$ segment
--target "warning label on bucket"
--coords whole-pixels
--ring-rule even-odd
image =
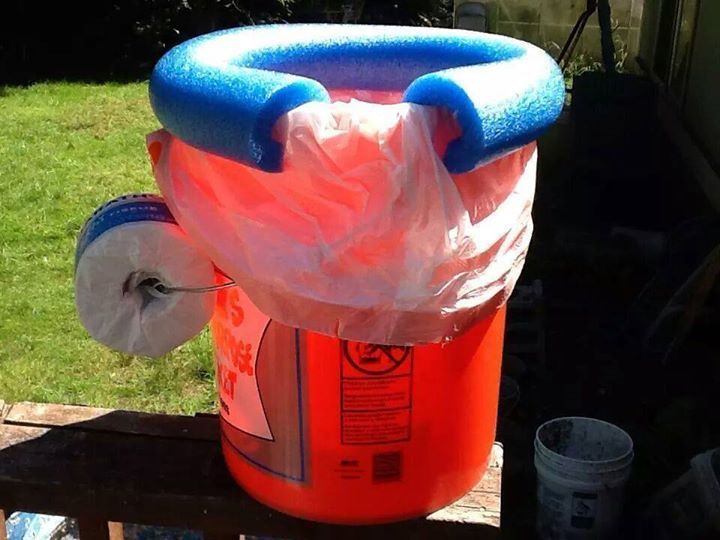
[[[412,347],[398,347],[377,345],[345,341],[342,345],[341,364],[341,435],[343,444],[357,445],[400,442],[409,440],[411,435],[412,384],[413,353]]]
[[[370,444],[406,441],[410,439],[410,410],[397,411],[354,413],[343,413],[342,430],[343,444]]]
[[[411,381],[409,375],[400,377],[381,378],[371,379],[366,378],[356,379],[343,379],[342,385],[343,411],[361,411],[406,408],[410,408],[410,387]]]

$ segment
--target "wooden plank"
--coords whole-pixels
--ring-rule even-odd
[[[202,440],[219,441],[219,428],[217,416],[211,415],[199,417],[176,415],[167,415],[89,407],[21,402],[13,405],[5,418],[5,422],[11,424],[44,427],[65,427],[71,429],[102,431],[163,437],[175,437]]]
[[[79,536],[80,540],[124,540],[123,528],[123,524],[118,522],[108,522],[100,517],[94,515],[92,516],[81,516],[77,518]]]
[[[503,449],[501,444],[494,443],[487,471],[482,480],[466,495],[451,505],[433,513],[427,519],[431,521],[448,522],[481,523],[500,528],[501,508],[501,480],[503,461]]]
[[[15,426],[3,425],[0,438],[0,451],[4,450],[28,441],[32,441],[32,440],[42,436],[50,431],[50,428],[35,428],[23,426]]]
[[[2,400],[0,400],[0,423],[1,425],[4,421],[5,417],[7,416],[9,412],[12,407],[12,405]]]
[[[79,536],[80,540],[110,540],[108,522],[100,517],[94,515],[92,516],[78,516],[77,519]]]
[[[6,516],[4,511],[0,508],[0,540],[7,540],[7,539]]]
[[[119,522],[108,522],[109,540],[124,540],[124,532],[123,523]]]
[[[122,433],[99,428],[87,412],[73,411],[69,415],[59,414],[62,427],[53,428],[28,425],[33,422],[49,424],[51,416],[47,408],[25,407],[29,418],[17,415],[13,407],[12,421],[0,426],[0,507],[63,515],[83,515],[90,509],[107,520],[181,527],[211,531],[215,534],[239,533],[290,538],[366,538],[370,535],[385,538],[415,536],[419,538],[456,537],[491,538],[499,533],[500,500],[501,446],[494,447],[489,473],[465,498],[427,518],[388,525],[365,527],[345,527],[313,523],[281,514],[258,503],[237,487],[226,471],[218,441],[186,437],[182,422],[165,424],[154,419],[153,426],[162,425],[162,436],[140,436],[134,422],[121,421]],[[80,425],[67,424],[71,417],[80,420]]]

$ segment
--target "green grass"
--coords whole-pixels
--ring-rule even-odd
[[[159,127],[148,105],[147,84],[87,84],[55,83],[0,90],[0,399],[83,404],[140,410],[189,413],[215,408],[210,337],[207,331],[167,356],[156,360],[118,354],[93,341],[80,325],[74,309],[73,260],[76,237],[87,216],[100,204],[123,193],[142,191],[157,192],[144,145],[144,136]]]

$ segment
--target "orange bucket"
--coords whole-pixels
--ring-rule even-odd
[[[505,314],[504,306],[447,345],[434,344],[405,347],[378,346],[345,341],[280,324],[263,315],[237,286],[219,293],[212,323],[221,411],[222,447],[227,465],[234,479],[254,498],[283,512],[311,520],[348,524],[372,524],[422,516],[456,501],[478,482],[486,469],[495,434]]]

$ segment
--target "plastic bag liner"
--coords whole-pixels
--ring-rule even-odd
[[[204,248],[216,265],[235,280],[264,314],[284,324],[350,340],[392,345],[440,342],[451,339],[477,320],[496,310],[507,300],[522,269],[532,230],[531,212],[536,170],[536,147],[532,143],[464,174],[450,175],[440,159],[448,142],[460,134],[450,114],[443,110],[399,101],[401,94],[358,91],[337,91],[331,103],[309,102],[285,114],[274,127],[274,137],[285,145],[282,173],[268,173],[194,148],[161,129],[147,137],[157,183],[177,221]]]

